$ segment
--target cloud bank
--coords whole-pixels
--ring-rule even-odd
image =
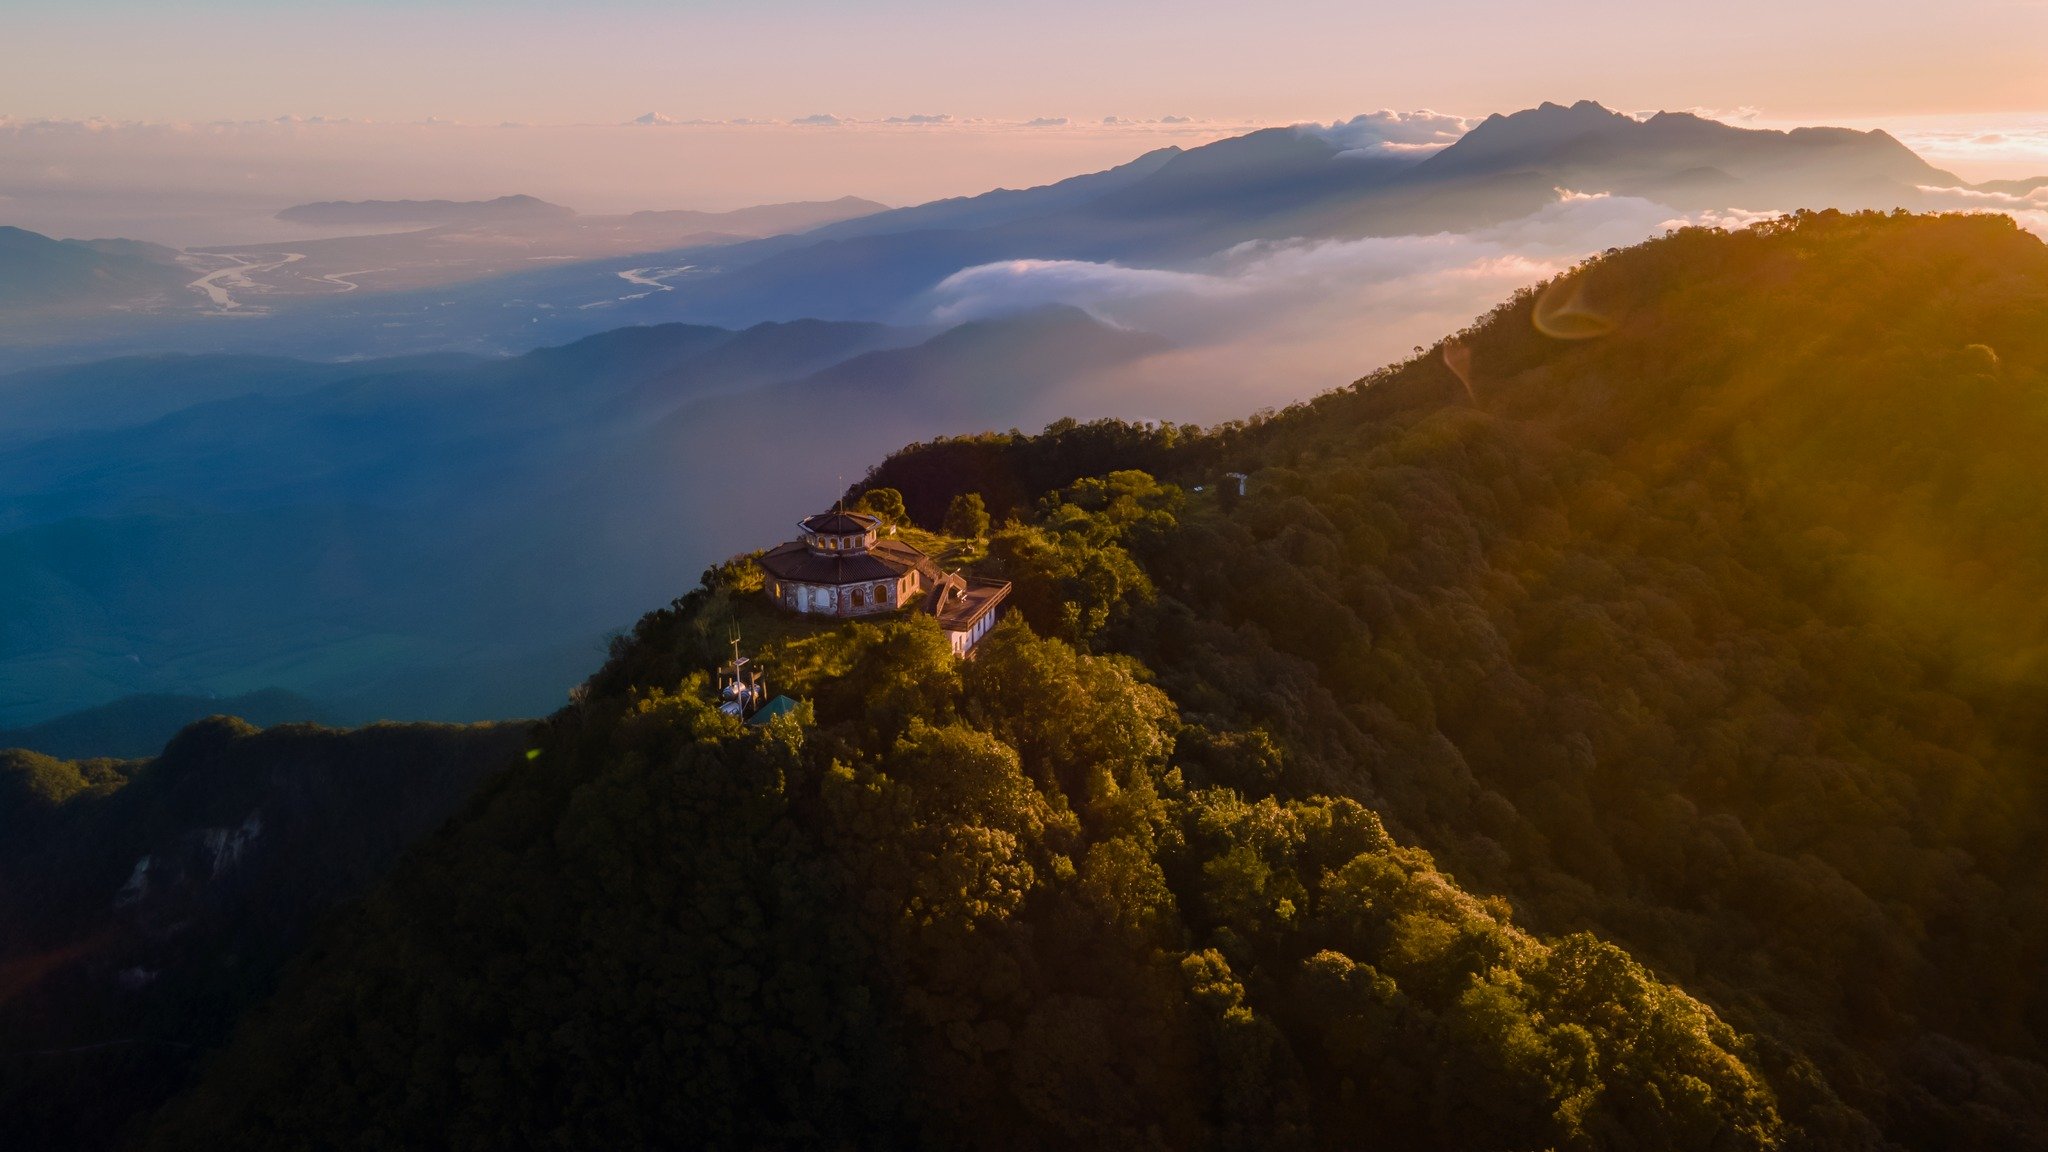
[[[1273,310],[1299,307],[1311,300],[1345,296],[1366,287],[1450,274],[1485,277],[1489,270],[1503,270],[1526,279],[1540,278],[1603,248],[1634,243],[1666,229],[1700,221],[1647,199],[1561,191],[1557,200],[1525,218],[1472,233],[1331,240],[1252,241],[1233,247],[1190,269],[1145,268],[1077,260],[1013,260],[971,267],[950,275],[934,289],[933,319],[952,322],[1054,304],[1081,307],[1112,323],[1161,331],[1182,340],[1219,341],[1267,323]],[[1705,221],[1716,226],[1744,226],[1765,214],[1728,211]]]
[[[1090,380],[1052,400],[1080,414],[1207,420],[1224,419],[1264,405],[1277,405],[1335,387],[1463,326],[1518,289],[1567,269],[1592,253],[1693,224],[1737,229],[1770,214],[1736,209],[1688,215],[1648,199],[1561,191],[1555,201],[1527,217],[1468,234],[1250,242],[1185,268],[1148,268],[1075,260],[1017,260],[970,267],[945,278],[932,292],[931,319],[949,323],[1057,304],[1083,308],[1107,323],[1166,335],[1177,347],[1107,378]]]
[[[1465,118],[1426,110],[1403,112],[1382,110],[1327,124],[1309,123],[1294,125],[1296,131],[1325,140],[1338,150],[1338,155],[1377,155],[1392,152],[1427,152],[1440,149],[1453,143],[1471,127],[1472,121]]]
[[[2022,192],[2011,192],[1922,186],[1917,190],[1926,198],[1929,207],[1953,211],[2003,213],[2011,216],[2023,227],[2048,241],[2048,185],[2041,185]]]

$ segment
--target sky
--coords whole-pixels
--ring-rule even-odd
[[[1721,0],[1712,6],[1636,0],[1436,0],[1394,4],[1349,0],[1244,3],[1239,0],[1043,0],[1030,4],[956,0],[586,0],[575,4],[526,0],[169,0],[4,0],[9,62],[0,73],[0,110],[17,117],[232,120],[282,115],[613,123],[651,111],[706,118],[938,114],[1000,118],[1182,115],[1207,119],[1327,119],[1371,106],[1495,109],[1590,96],[1616,107],[1758,107],[1796,117],[2009,112],[2048,109],[2048,4],[2040,0],[1948,0],[1938,7],[1895,0]]]
[[[1434,109],[1466,117],[1588,97],[1622,110],[1690,109],[1757,126],[1827,123],[1885,128],[1970,180],[2048,172],[2048,0],[1948,0],[1939,11],[1895,0],[1724,0],[1711,6],[1630,0],[1434,0],[1430,3],[1048,0],[1029,5],[968,0],[584,0],[578,3],[480,0],[0,0],[0,220],[63,235],[126,234],[180,244],[280,238],[271,212],[302,199],[539,195],[587,211],[732,206],[853,194],[894,204],[1038,183],[1118,163],[1162,144],[1194,145],[1261,125],[1334,120],[1377,109]]]

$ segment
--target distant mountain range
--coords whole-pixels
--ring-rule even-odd
[[[158,694],[133,696],[48,720],[25,728],[0,729],[0,748],[18,748],[60,758],[97,758],[141,759],[155,756],[180,729],[212,715],[235,716],[258,727],[297,722],[333,722],[335,718],[313,702],[292,693],[270,689],[227,698]]]
[[[105,308],[175,292],[191,277],[177,263],[178,253],[173,249],[131,240],[56,240],[20,228],[0,226],[0,308],[20,318],[62,308]]]
[[[485,201],[413,200],[327,201],[291,206],[276,213],[277,220],[312,225],[420,224],[545,219],[562,219],[574,215],[574,210],[525,195],[508,195]]]
[[[801,242],[745,246],[720,254],[723,274],[677,284],[675,293],[632,303],[632,315],[690,317],[726,323],[799,315],[892,320],[947,274],[968,265],[1015,259],[1074,259],[1179,266],[1250,240],[1379,236],[1471,231],[1528,215],[1557,200],[1560,190],[1646,197],[1677,209],[1922,206],[1922,186],[1961,186],[1959,178],[1925,163],[1887,134],[1839,129],[1751,130],[1679,112],[1638,120],[1587,101],[1492,117],[1440,152],[1357,153],[1332,138],[1295,128],[1266,129],[1184,152],[1150,154],[1116,180],[1090,184],[1085,196],[992,193],[984,214],[977,198],[936,213],[928,206],[887,212],[809,233]],[[585,274],[564,268],[521,279],[519,292]]]
[[[768,204],[721,212],[671,210],[588,216],[526,195],[485,201],[388,201],[322,202],[284,209],[277,218],[296,224],[339,229],[390,228],[391,232],[294,241],[288,245],[228,244],[183,251],[127,240],[58,240],[17,228],[0,228],[0,368],[7,367],[10,351],[48,362],[72,359],[90,351],[212,349],[238,340],[203,320],[234,312],[240,320],[292,309],[312,309],[311,324],[332,325],[337,317],[311,306],[346,298],[482,282],[552,263],[575,262],[683,247],[704,250],[811,228],[885,210],[887,205],[850,196],[828,201]],[[665,291],[664,280],[688,271],[684,265],[629,263],[608,277],[628,293]],[[369,350],[352,335],[342,355],[360,356]],[[293,345],[264,331],[254,344]]]
[[[1207,276],[1246,242],[1395,237],[1488,229],[1558,205],[1561,188],[1687,209],[1921,205],[1921,189],[1960,183],[1881,132],[1748,130],[1682,113],[1635,119],[1584,101],[1492,117],[1434,154],[1360,147],[1322,128],[1271,128],[1189,150],[1169,148],[1059,183],[893,209],[854,199],[738,210],[580,217],[526,196],[468,204],[307,205],[318,213],[484,213],[396,235],[311,241],[286,253],[219,250],[221,291],[250,303],[231,323],[132,313],[85,341],[46,318],[19,322],[55,357],[150,348],[151,353],[0,375],[0,597],[27,610],[0,616],[0,724],[16,727],[139,693],[235,696],[271,687],[297,692],[332,714],[449,718],[534,714],[552,705],[608,631],[712,559],[760,543],[879,453],[933,434],[1038,423],[1074,412],[1179,418],[1170,367],[1138,409],[1099,389],[1109,371],[1160,362],[1161,340],[1061,306],[957,326],[936,322],[934,286],[965,267],[1065,260],[1116,270]],[[119,288],[133,277],[187,278],[175,252],[117,242],[62,242],[2,231],[0,279]],[[606,235],[699,237],[691,243],[582,261],[532,261],[520,245],[551,228]],[[501,252],[461,267],[529,270],[408,291],[379,291],[371,267],[445,278],[462,250]],[[330,282],[318,300],[265,293],[309,268]],[[2025,196],[2039,181],[1980,189]]]
[[[636,605],[673,596],[706,564],[745,546],[776,542],[787,526],[889,447],[953,430],[1041,423],[1061,413],[1063,383],[1158,350],[1157,338],[1111,329],[1076,311],[1055,309],[937,331],[811,320],[734,329],[679,325],[625,329],[510,359],[425,358],[343,365],[232,358],[127,360],[0,379],[0,399],[27,392],[44,434],[0,448],[0,599],[20,609],[0,617],[0,724],[18,727],[132,693],[238,693],[275,686],[305,696],[328,714],[448,719],[537,714],[550,709]]]
[[[209,249],[224,295],[253,320],[224,331],[181,315],[125,316],[117,323],[71,314],[68,325],[0,326],[0,366],[130,351],[215,348],[340,358],[452,350],[498,353],[562,343],[620,325],[681,321],[733,327],[798,318],[923,323],[932,287],[962,268],[1008,260],[1072,259],[1177,269],[1195,267],[1246,241],[1466,233],[1525,217],[1556,201],[1561,191],[1645,198],[1678,211],[1932,206],[1925,188],[1969,187],[1883,133],[1814,127],[1786,132],[1742,128],[1682,112],[1637,119],[1584,101],[1493,116],[1436,153],[1362,147],[1315,126],[1265,129],[1192,149],[1161,148],[1115,168],[1029,189],[1006,189],[897,209],[854,198],[723,212],[643,212],[621,217],[586,217],[526,195],[479,202],[383,201],[297,205],[287,217],[356,227],[371,221],[416,229],[392,235]],[[2024,195],[2039,181],[2000,181],[1975,190]],[[36,276],[0,257],[0,279],[32,284]],[[183,310],[221,309],[195,293],[183,293]]]

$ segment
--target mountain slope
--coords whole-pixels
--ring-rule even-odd
[[[176,732],[210,715],[225,714],[237,716],[261,728],[284,723],[332,722],[315,703],[287,692],[268,690],[225,699],[166,695],[128,696],[101,706],[59,716],[26,728],[0,730],[0,748],[22,749],[61,759],[144,759],[156,753]]]
[[[918,445],[875,471],[916,511],[1008,476],[1062,484],[987,540],[988,567],[1014,579],[1016,615],[963,664],[924,619],[806,627],[759,603],[760,573],[742,556],[635,629],[499,790],[406,865],[306,963],[151,1135],[156,1148],[324,1142],[344,1133],[481,1146],[530,1142],[919,1147],[2028,1148],[2048,1146],[2048,1003],[2036,978],[2048,956],[2041,706],[2048,690],[2048,491],[2032,446],[2048,416],[2048,248],[2000,218],[1823,214],[1733,234],[1693,230],[1606,257],[1512,301],[1426,355],[1268,419],[1210,430],[1102,426]],[[798,713],[750,731],[712,712],[706,673],[737,624]],[[1190,488],[1117,467],[1141,458]]]
[[[1742,1039],[1704,1009],[1590,936],[1541,941],[1515,927],[1505,906],[1468,896],[1355,803],[1323,797],[1283,803],[1185,784],[1175,746],[1227,746],[1233,734],[1186,724],[1138,666],[1002,627],[963,665],[928,619],[828,628],[770,650],[778,685],[815,702],[759,731],[712,712],[703,676],[736,595],[759,595],[759,576],[735,565],[675,607],[646,618],[574,707],[550,721],[535,757],[410,862],[312,958],[152,1137],[157,1148],[260,1146],[366,1133],[395,1144],[699,1144],[716,1147],[1228,1147],[1291,1144],[1490,1147],[1607,1137],[1639,1146],[1768,1147],[1781,1124]]]
[[[67,761],[18,750],[0,751],[0,1110],[13,1145],[48,1149],[113,1146],[124,1125],[179,1089],[206,1051],[224,1042],[238,1014],[270,992],[283,961],[302,947],[320,916],[368,888],[409,845],[461,807],[483,779],[504,768],[526,742],[525,724],[460,727],[382,725],[346,732],[295,725],[259,733],[242,721],[216,717],[187,728],[150,761]]]
[[[2048,1001],[2036,976],[2048,962],[2048,777],[2039,722],[2048,693],[2048,484],[2036,462],[2048,405],[2048,248],[2003,218],[1817,214],[1733,235],[1693,230],[1613,256],[1516,300],[1421,357],[1260,424],[1143,445],[1159,469],[1213,487],[1224,471],[1251,472],[1249,495],[1130,542],[1158,601],[1116,621],[1094,600],[1095,642],[1140,656],[1188,714],[1224,730],[1267,732],[1282,754],[1210,770],[1251,793],[1341,791],[1370,805],[1469,885],[1506,896],[1543,930],[1591,929],[1619,942],[1759,1038],[1759,1053],[1803,1054],[1820,1072],[1773,1074],[1787,1119],[1819,1147],[2048,1148]],[[1079,475],[1114,463],[1061,442],[998,437],[922,449],[876,471],[914,509],[944,508],[953,476]],[[1072,573],[1059,535],[995,542],[1025,572]],[[1018,597],[1041,627],[1063,627],[1057,602]]]
[[[16,227],[0,226],[0,307],[27,314],[85,307],[102,307],[164,297],[181,289],[190,277],[176,264],[174,251],[130,241],[57,240]]]

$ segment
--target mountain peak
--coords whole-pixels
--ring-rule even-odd
[[[1782,187],[1825,177],[1834,184],[1893,184],[1905,190],[1916,184],[1953,184],[1955,178],[1930,166],[1889,134],[1832,127],[1803,127],[1785,131],[1739,127],[1686,111],[1660,111],[1643,118],[1615,111],[1589,99],[1568,106],[1550,102],[1509,114],[1494,114],[1420,166],[1435,175],[1495,175],[1518,171],[1538,172],[1559,180],[1590,174],[1601,180],[1613,175],[1617,163],[1629,176],[1656,181],[1710,173],[1717,179],[1759,180]],[[1599,190],[1622,190],[1605,184]]]

